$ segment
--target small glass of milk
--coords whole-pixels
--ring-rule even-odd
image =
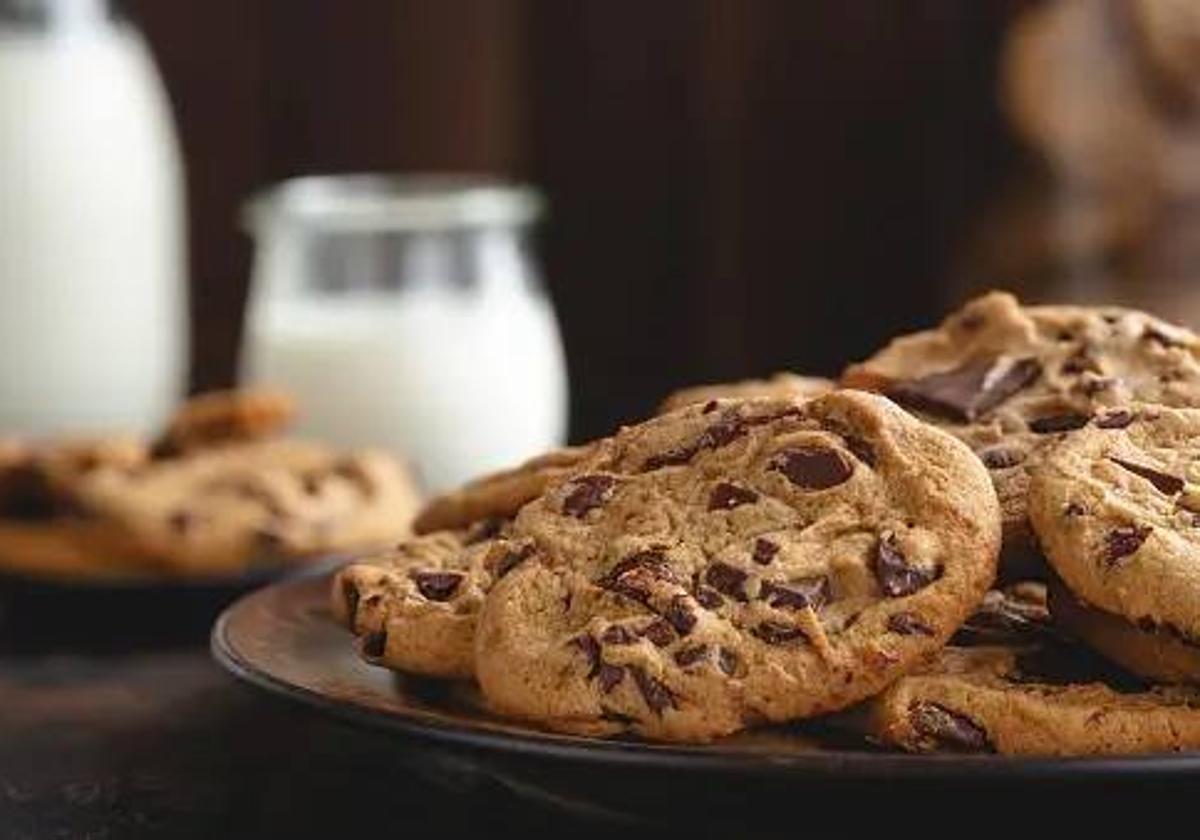
[[[541,199],[532,189],[481,178],[442,176],[404,177],[352,175],[299,178],[274,187],[247,203],[245,219],[258,244],[243,356],[244,379],[287,389],[301,402],[300,432],[350,446],[384,446],[402,454],[417,466],[429,491],[445,490],[481,473],[508,466],[563,443],[566,431],[568,390],[564,355],[556,318],[530,252],[528,234],[541,211]]]

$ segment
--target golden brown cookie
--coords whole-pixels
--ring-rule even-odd
[[[848,367],[843,376],[843,385],[882,392],[918,415],[966,441],[988,467],[1001,502],[1005,535],[1005,566],[1012,560],[1026,561],[1036,550],[1028,520],[1029,469],[1037,463],[1044,448],[1069,431],[1084,426],[1089,420],[1139,400],[1177,406],[1200,405],[1200,340],[1189,331],[1136,311],[1111,307],[1022,306],[1010,294],[995,292],[973,300],[934,329],[898,338],[867,361]]]
[[[155,457],[170,457],[198,449],[234,442],[260,440],[281,433],[291,422],[295,413],[295,402],[290,396],[281,392],[262,389],[240,389],[236,390],[208,392],[191,398],[179,408],[153,448]]]
[[[836,391],[808,402],[782,399],[726,400],[691,406],[626,429],[598,445],[591,458],[522,509],[512,524],[513,537],[533,541],[527,558],[493,586],[483,603],[476,640],[476,671],[486,700],[493,709],[559,730],[589,733],[633,732],[660,740],[703,741],[761,721],[782,721],[839,709],[873,693],[938,649],[978,605],[994,576],[1000,529],[997,503],[985,470],[963,444],[874,395]]]
[[[769,397],[794,398],[804,399],[814,397],[834,389],[835,383],[825,378],[804,376],[786,372],[781,372],[764,379],[693,386],[676,391],[663,400],[658,410],[658,414],[664,414],[688,405],[707,402],[712,399]]]
[[[458,529],[489,519],[508,519],[515,515],[523,505],[540,495],[549,482],[565,474],[583,459],[590,452],[587,446],[560,448],[533,458],[516,467],[482,476],[457,489],[430,500],[419,512],[414,523],[414,533],[421,534]]]
[[[1004,647],[953,648],[946,648],[927,669],[901,678],[846,719],[878,742],[913,752],[990,752],[1012,755],[1085,755],[1172,752],[1200,749],[1200,692],[1188,689],[1117,690],[1074,664],[1069,653],[1045,657],[1045,650]]]

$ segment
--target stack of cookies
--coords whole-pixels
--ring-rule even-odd
[[[661,415],[585,446],[547,455],[512,471],[486,477],[430,504],[417,519],[417,533],[390,553],[346,566],[333,580],[332,606],[370,662],[422,676],[476,680],[490,710],[554,730],[593,735],[632,734],[669,741],[707,741],[759,724],[814,719],[905,750],[1077,754],[1200,749],[1200,654],[1200,449],[1200,337],[1141,313],[1115,308],[1023,307],[1009,294],[995,293],[973,301],[934,330],[899,338],[866,362],[848,367],[840,385],[796,376],[685,391],[668,399]]]
[[[208,393],[184,404],[158,439],[112,438],[95,440],[7,441],[0,444],[0,567],[23,574],[78,579],[137,576],[226,577],[256,566],[274,566],[319,557],[381,549],[408,535],[420,498],[409,473],[394,457],[379,451],[343,452],[320,443],[283,436],[294,414],[292,399],[271,391],[241,391]]]

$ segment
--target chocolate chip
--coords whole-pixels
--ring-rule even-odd
[[[613,493],[617,480],[612,476],[600,474],[579,476],[571,481],[571,490],[563,501],[563,513],[577,518],[583,518],[588,512],[606,503]]]
[[[708,511],[731,510],[739,506],[756,502],[759,496],[755,491],[726,482],[721,482],[713,489],[708,502]]]
[[[464,538],[464,545],[474,545],[497,536],[500,532],[506,520],[501,517],[488,517],[473,524],[468,530]]]
[[[1182,347],[1186,345],[1184,337],[1180,335],[1172,335],[1166,330],[1154,324],[1146,324],[1143,329],[1142,335],[1142,339],[1159,345],[1165,348],[1173,348]]]
[[[628,645],[637,642],[637,637],[633,634],[624,626],[614,624],[605,629],[600,639],[606,644],[617,645]]]
[[[494,563],[493,575],[498,581],[527,559],[534,553],[534,545],[530,543],[517,550],[508,550]]]
[[[1126,557],[1135,554],[1150,534],[1152,529],[1147,526],[1128,526],[1112,530],[1105,537],[1104,553],[1103,559],[1110,567]]]
[[[907,612],[892,614],[888,619],[887,624],[888,630],[899,635],[915,635],[930,636],[934,635],[934,631],[916,614]]]
[[[359,603],[361,596],[356,584],[350,578],[343,578],[342,585],[342,592],[348,618],[347,623],[352,630],[355,626]]]
[[[697,617],[691,610],[687,597],[683,595],[676,595],[672,599],[664,615],[666,619],[680,636],[687,636],[693,629],[697,621]]]
[[[786,586],[767,581],[762,584],[759,597],[765,599],[771,607],[786,609],[802,610],[807,608],[818,609],[830,600],[831,592],[828,578],[823,575],[789,581]]]
[[[1087,512],[1083,505],[1075,501],[1071,501],[1066,504],[1063,510],[1063,515],[1070,517],[1076,517],[1084,515]]]
[[[747,573],[728,564],[718,561],[711,565],[705,572],[705,581],[719,592],[738,601],[746,602],[748,597],[744,587],[748,578]]]
[[[603,693],[608,693],[622,681],[624,676],[624,668],[607,663],[601,662],[597,672],[597,679]]]
[[[647,674],[641,666],[631,665],[627,668],[633,676],[636,684],[647,705],[651,710],[660,715],[667,708],[677,708],[675,696],[665,684]]]
[[[907,596],[929,585],[941,575],[938,569],[926,569],[909,565],[907,559],[891,536],[879,538],[875,554],[874,571],[884,593],[890,597]]]
[[[368,633],[363,637],[361,650],[364,656],[374,659],[382,657],[386,649],[387,633],[385,630]]]
[[[456,592],[463,578],[462,573],[452,572],[433,572],[415,571],[410,573],[410,577],[414,582],[422,596],[431,601],[445,601],[450,599]]]
[[[694,456],[703,450],[721,448],[744,436],[751,427],[763,425],[790,417],[801,417],[803,413],[799,407],[792,407],[781,411],[757,416],[741,417],[735,408],[715,421],[690,444],[677,447],[650,457],[642,466],[643,473],[664,467],[689,463]]]
[[[877,462],[877,457],[874,448],[865,440],[859,437],[847,434],[842,435],[846,448],[856,457],[865,464],[871,467],[875,466]]]
[[[779,545],[764,538],[758,538],[755,543],[752,556],[754,561],[761,565],[769,565],[778,553],[780,549]]]
[[[644,604],[649,600],[649,587],[653,581],[659,580],[677,583],[674,573],[667,564],[665,556],[661,551],[652,549],[636,552],[620,561],[597,583],[602,587]]]
[[[704,406],[701,413],[704,414],[708,414],[717,409],[719,404],[717,400],[713,399],[708,401]]]
[[[706,645],[701,644],[683,648],[674,654],[674,661],[681,667],[687,667],[705,658],[707,654],[708,649]]]
[[[978,456],[989,469],[1007,469],[1021,464],[1026,459],[1026,453],[1019,449],[1012,447],[998,445],[979,451]]]
[[[724,601],[720,594],[713,589],[706,586],[699,586],[696,590],[695,596],[698,603],[708,609],[716,609],[722,605]]]
[[[171,529],[178,534],[186,534],[191,528],[194,522],[194,517],[189,511],[175,511],[168,517],[168,524]]]
[[[839,451],[824,447],[803,446],[791,448],[780,452],[772,461],[768,469],[776,470],[784,474],[792,484],[803,489],[818,490],[827,489],[845,482],[852,476],[854,467]]]
[[[737,672],[739,665],[739,658],[736,653],[724,647],[720,647],[718,651],[718,665],[722,672],[729,676],[733,676]]]
[[[1160,492],[1166,495],[1175,495],[1183,490],[1185,483],[1182,479],[1170,474],[1165,473],[1148,466],[1138,464],[1115,457],[1108,458],[1121,467],[1147,480]]]
[[[1029,421],[1029,429],[1035,433],[1040,434],[1056,433],[1078,429],[1087,424],[1091,418],[1087,415],[1079,413],[1065,413],[1037,418]]]
[[[657,647],[664,647],[670,644],[674,641],[674,634],[671,626],[666,620],[658,619],[649,624],[640,631],[640,634],[648,639]]]
[[[936,703],[925,701],[915,701],[909,708],[909,720],[914,730],[919,734],[930,740],[932,746],[938,749],[956,752],[989,752],[993,751],[986,732],[982,727],[967,717]]]
[[[1131,411],[1124,409],[1116,409],[1104,413],[1100,415],[1094,420],[1094,424],[1097,428],[1106,429],[1122,429],[1128,427],[1134,419],[1134,415]]]
[[[801,640],[807,642],[807,636],[801,628],[768,621],[764,621],[752,629],[751,633],[769,645],[784,645],[794,641]]]
[[[886,390],[886,395],[903,405],[960,422],[972,422],[1034,382],[1041,374],[1041,364],[1034,358],[1015,359],[1000,357],[970,361],[955,369],[896,384]]]
[[[590,680],[599,673],[601,666],[601,649],[599,644],[591,635],[583,634],[571,640],[571,644],[580,650],[588,660],[589,670],[585,677]]]

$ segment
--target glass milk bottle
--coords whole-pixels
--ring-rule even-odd
[[[249,204],[246,219],[258,242],[243,361],[245,379],[285,388],[297,396],[301,407],[299,431],[346,445],[380,445],[401,453],[417,466],[429,490],[444,490],[483,472],[503,468],[563,443],[566,431],[568,382],[556,318],[528,249],[527,234],[541,203],[532,191],[481,179],[346,176],[296,179],[264,194]]]
[[[183,169],[167,101],[150,55],[137,31],[113,16],[104,0],[0,0],[0,434],[152,430],[163,420],[182,390],[186,347]]]

